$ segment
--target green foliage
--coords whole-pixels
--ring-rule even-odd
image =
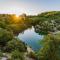
[[[0,50],[0,58],[1,56],[2,58],[3,54]]]
[[[38,60],[60,60],[60,36],[59,38],[60,34],[52,35],[54,34],[50,34],[46,36],[45,36],[43,40],[42,39],[43,43],[42,47],[37,54],[38,58]]]
[[[15,38],[14,37],[13,33],[9,31],[5,30],[7,29],[0,28],[0,50],[6,52],[10,52],[14,50],[18,50],[22,52],[25,52],[26,51],[26,47],[25,43],[21,42],[19,39]]]
[[[26,52],[27,48],[25,44],[26,43],[24,43],[17,39],[12,39],[12,40],[8,42],[6,46],[6,50],[7,52],[11,52],[15,50],[17,50],[21,52]]]
[[[27,29],[27,28],[32,26],[31,23],[28,17],[26,16],[26,14],[24,14],[18,17],[18,19],[15,14],[0,14],[0,51],[2,51],[2,53],[0,52],[0,56],[2,56],[2,53],[8,53],[9,54],[11,53],[12,54],[12,57],[11,60],[23,60],[23,56],[22,56],[24,52],[26,52],[27,49],[27,47],[26,47],[25,43],[21,41],[19,39],[15,38],[16,35],[18,35],[20,33],[23,32],[24,30]],[[17,58],[15,59],[15,58]],[[12,52],[12,53],[11,52]]]
[[[13,32],[16,36],[17,33],[18,35],[20,31],[21,32],[28,28],[29,27],[31,27],[31,24],[29,18],[25,15],[27,14],[20,15],[22,16],[16,17],[16,15],[14,14],[0,14],[0,28],[6,29]]]
[[[20,52],[17,50],[16,50],[12,52],[11,55],[11,60],[24,60],[24,54]]]
[[[31,25],[34,25],[35,31],[40,34],[47,34],[51,32],[56,32],[54,31],[59,30],[60,32],[60,11],[53,11],[49,12],[45,12],[38,15],[34,17],[32,17],[32,19],[34,23]]]
[[[4,52],[10,52],[8,53],[12,52],[11,55],[12,53],[11,57],[13,57],[9,60],[23,60],[23,54],[25,51],[26,53],[26,48],[27,48],[25,44],[26,43],[21,42],[20,40],[15,38],[15,36],[19,34],[19,33],[24,31],[26,29],[32,26],[34,26],[35,30],[35,32],[39,33],[40,34],[45,34],[45,35],[50,33],[51,32],[60,31],[60,11],[50,11],[52,12],[47,12],[39,14],[35,16],[26,16],[26,14],[24,14],[18,17],[20,18],[17,18],[15,14],[10,15],[12,14],[0,14],[0,50]],[[43,44],[41,49],[39,51],[37,55],[38,56],[38,60],[60,60],[60,34],[57,34],[55,35],[52,34],[50,35],[45,36],[43,40],[42,39],[42,44]],[[36,57],[34,53],[31,52],[29,55],[30,57],[35,58]],[[1,57],[2,55],[2,53],[0,53]],[[22,51],[23,53],[21,53]]]
[[[36,54],[34,52],[30,52],[28,55],[28,57],[35,59],[37,59]]]
[[[13,38],[13,34],[10,32],[4,29],[0,28],[0,47],[4,47],[8,41],[9,41]]]

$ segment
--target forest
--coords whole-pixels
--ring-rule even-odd
[[[60,60],[60,11],[48,11],[50,12],[45,12],[35,15],[29,15],[23,14],[18,16],[18,17],[14,14],[0,14],[0,59],[4,56],[5,56],[9,59],[6,60],[25,60],[25,58],[30,57],[28,58],[32,58],[29,60],[33,59],[31,60]],[[37,51],[32,52],[28,53],[27,50],[27,44],[24,44],[26,43],[22,41],[17,37],[19,33],[23,33],[26,29],[31,28],[33,25],[35,32],[39,34],[40,35],[44,35],[43,39],[39,41],[41,46],[41,48]],[[26,57],[24,56],[26,55]],[[27,53],[27,56],[26,54]]]

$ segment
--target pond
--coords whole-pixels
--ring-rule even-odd
[[[36,50],[40,49],[40,47],[41,47],[39,42],[43,37],[43,35],[40,35],[34,31],[34,27],[33,27],[31,28],[30,28],[24,31],[24,32],[19,34],[18,37],[18,38],[24,42],[29,46],[35,51],[38,51]]]

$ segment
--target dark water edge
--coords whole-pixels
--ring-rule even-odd
[[[18,38],[24,42],[29,46],[35,51],[39,50],[41,47],[40,42],[39,44],[40,40],[44,39],[43,38],[43,35],[40,35],[34,31],[34,27],[33,27],[31,28],[30,28],[26,30],[22,33],[21,32],[18,36]]]

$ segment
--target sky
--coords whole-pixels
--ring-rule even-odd
[[[60,9],[60,0],[0,0],[0,13],[3,14],[3,13],[7,14],[8,13],[20,15],[20,14],[25,13],[29,15],[33,15],[41,13],[47,11],[59,11]]]

